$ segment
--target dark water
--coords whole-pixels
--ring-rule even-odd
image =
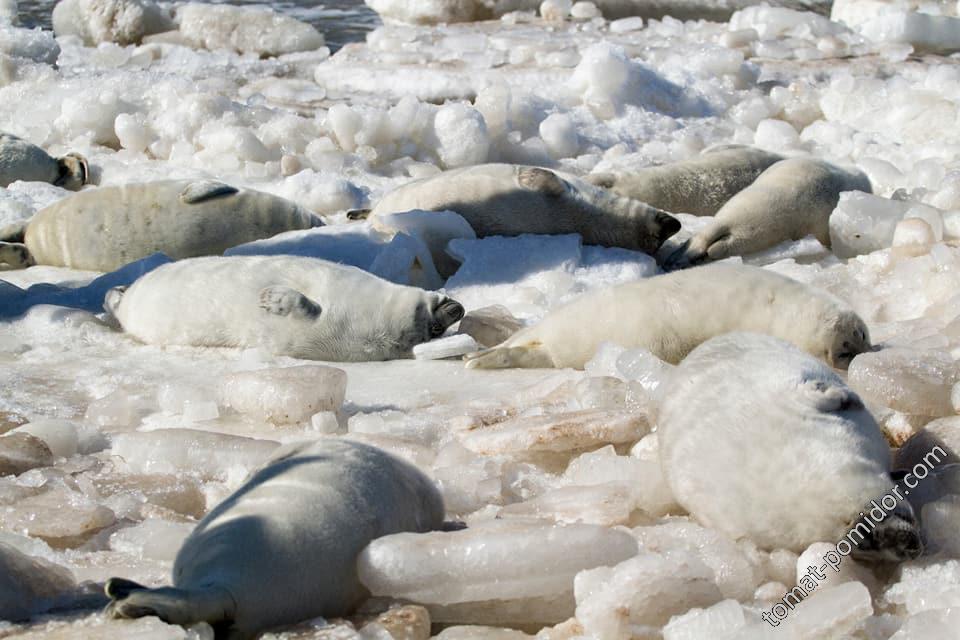
[[[328,46],[334,51],[351,42],[363,41],[366,34],[381,23],[377,14],[364,4],[362,0],[325,0],[321,2],[312,2],[308,0],[281,0],[268,5],[275,10],[312,24],[324,35]],[[22,26],[31,27],[39,26],[45,29],[51,29],[51,11],[58,0],[19,0],[19,16]],[[228,4],[253,6],[267,4],[260,0],[225,0]]]

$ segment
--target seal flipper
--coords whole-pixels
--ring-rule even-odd
[[[228,592],[221,588],[193,589],[189,590],[170,587],[150,589],[131,581],[112,577],[105,585],[105,593],[112,599],[106,611],[110,617],[131,619],[149,616],[155,616],[170,624],[187,625],[199,622],[206,622],[214,625],[232,620],[235,616],[235,602]]]
[[[20,243],[4,242],[0,242],[0,264],[6,263],[9,267],[16,269],[26,268],[34,265],[35,261],[31,254],[25,245]]]
[[[517,170],[517,179],[518,183],[522,188],[543,193],[545,195],[553,197],[558,197],[567,193],[567,184],[555,173],[549,170],[537,167],[522,167]]]
[[[225,197],[238,193],[239,189],[230,185],[220,182],[212,180],[199,180],[190,183],[180,192],[180,200],[186,204],[196,204],[211,200],[218,198]]]
[[[260,307],[268,313],[280,316],[290,316],[294,318],[306,320],[314,320],[321,315],[322,309],[320,305],[307,297],[300,292],[286,286],[271,286],[260,290]]]
[[[364,220],[368,218],[372,211],[372,209],[355,209],[347,211],[346,215],[347,219],[352,220]]]
[[[510,346],[503,344],[490,349],[465,355],[466,368],[471,369],[475,368],[486,369],[519,368],[551,368],[555,366],[552,359],[539,342],[533,342],[518,346]]]

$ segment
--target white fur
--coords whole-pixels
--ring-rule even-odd
[[[150,0],[60,0],[53,10],[52,19],[54,31],[57,36],[72,35],[80,37],[86,46],[95,46],[100,43],[111,42],[122,45],[139,44],[146,35],[167,31],[174,28],[172,20],[165,10]]]
[[[775,163],[783,159],[780,155],[754,148],[736,145],[729,145],[708,150],[698,157],[689,160],[645,168],[626,174],[596,174],[586,177],[592,183],[609,188],[623,196],[638,200],[673,213],[686,213],[698,216],[712,216],[731,198],[752,183],[762,172]]]
[[[365,361],[410,357],[412,347],[438,335],[460,317],[444,316],[444,309],[456,304],[441,294],[389,283],[361,270],[312,258],[289,256],[238,256],[190,259],[164,265],[139,279],[125,293],[114,290],[108,298],[109,309],[128,333],[148,344],[226,347],[259,347],[272,353],[308,359],[340,361]],[[264,292],[277,288],[300,294],[319,307],[319,315],[311,316],[293,308],[284,316],[264,308]]]
[[[90,270],[109,271],[157,252],[162,252],[174,259],[222,253],[227,248],[289,230],[310,228],[321,224],[315,216],[288,200],[266,193],[244,189],[194,202],[187,201],[190,195],[225,184],[205,181],[175,180],[106,187],[84,191],[55,203],[36,214],[27,227],[25,243],[36,263]]]
[[[757,334],[734,333],[714,338],[697,348],[673,371],[661,398],[657,421],[661,463],[675,499],[705,526],[717,529],[734,538],[749,538],[765,549],[785,548],[800,552],[816,541],[836,542],[843,538],[863,507],[893,487],[889,474],[889,449],[880,430],[855,393],[827,366],[782,340]]]
[[[869,348],[869,338],[864,323],[846,304],[825,292],[761,268],[741,265],[717,264],[639,280],[586,294],[548,314],[542,321],[517,333],[497,347],[474,357],[466,366],[484,368],[517,367],[565,367],[582,368],[593,356],[602,342],[612,342],[628,348],[644,348],[666,362],[677,363],[699,344],[714,336],[733,331],[752,331],[777,336],[836,366],[846,367],[853,355]]]
[[[587,244],[621,247],[653,253],[668,236],[679,230],[679,223],[664,212],[640,202],[621,197],[579,179],[540,168],[506,164],[486,164],[448,171],[404,185],[386,194],[371,211],[371,219],[386,214],[419,209],[431,211],[453,211],[465,218],[479,237],[502,235],[579,233]]]
[[[706,261],[758,252],[783,242],[813,235],[825,246],[830,247],[829,218],[836,206],[841,192],[855,190],[871,193],[870,180],[858,170],[848,171],[822,161],[806,158],[792,158],[775,163],[760,175],[754,183],[730,199],[716,214],[713,221],[667,260],[667,266],[681,267]]]
[[[180,625],[203,621],[224,625],[233,638],[250,638],[263,630],[320,616],[341,617],[352,612],[367,594],[357,576],[356,557],[372,540],[392,533],[429,531],[441,527],[444,513],[442,499],[432,482],[415,467],[369,445],[334,439],[326,439],[277,451],[272,460],[200,522],[179,551],[173,568],[174,589],[137,590],[121,595],[110,607],[117,617],[155,615]]]

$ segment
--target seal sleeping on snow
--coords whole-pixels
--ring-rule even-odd
[[[357,576],[356,557],[372,540],[397,532],[424,532],[442,527],[444,512],[442,498],[433,483],[415,467],[367,444],[324,438],[316,442],[282,448],[239,489],[207,515],[185,541],[177,555],[173,570],[173,587],[150,589],[128,580],[114,578],[107,582],[106,592],[113,600],[108,610],[117,619],[156,616],[169,623],[187,625],[205,621],[214,626],[218,638],[247,639],[267,629],[317,617],[339,617],[351,613],[368,595]]]
[[[468,356],[467,368],[583,368],[602,342],[609,341],[628,348],[644,348],[666,362],[677,363],[699,344],[712,337],[732,331],[750,331],[772,335],[787,340],[836,367],[845,369],[856,355],[871,348],[866,324],[849,306],[828,293],[762,268],[740,265],[719,264],[643,279],[588,293],[547,314],[540,322],[524,329],[492,349]]]
[[[659,452],[665,476],[677,501],[703,525],[720,530],[732,538],[748,538],[764,549],[787,548],[799,553],[817,541],[839,542],[847,535],[855,556],[870,560],[901,561],[917,557],[923,549],[919,529],[910,505],[901,499],[882,521],[854,524],[868,508],[871,500],[880,500],[895,485],[890,475],[890,450],[878,426],[857,395],[830,368],[785,341],[759,334],[729,333],[700,344],[670,375],[658,409]]]
[[[410,357],[413,347],[443,334],[448,327],[463,317],[463,306],[444,295],[412,287],[393,284],[361,270],[313,258],[292,256],[236,256],[197,258],[166,264],[143,276],[127,289],[116,288],[107,293],[106,306],[127,333],[148,344],[218,347],[258,347],[275,354],[307,359],[338,361],[375,361]]]
[[[171,180],[100,188],[82,192],[55,203],[37,213],[24,228],[1,240],[23,239],[23,244],[0,242],[0,261],[15,267],[25,267],[33,263],[99,271],[111,271],[131,262],[161,251],[173,259],[220,254],[227,248],[287,231],[322,226],[322,222],[310,212],[283,198],[254,190],[240,189],[220,182],[207,180]]]
[[[76,191],[89,181],[89,168],[86,160],[81,154],[69,153],[59,158],[53,158],[39,147],[11,134],[0,133],[0,187],[6,187],[16,181],[28,181],[47,182],[67,189]]]
[[[633,249],[653,254],[668,237],[680,230],[680,223],[667,213],[644,203],[619,196],[580,179],[537,167],[506,164],[485,164],[445,172],[401,186],[388,193],[369,211],[353,212],[352,218],[371,217],[417,209],[431,211],[453,210],[467,220],[478,237],[501,235],[512,236],[523,234],[580,234],[586,244]],[[443,263],[442,256],[437,256],[434,263]]]

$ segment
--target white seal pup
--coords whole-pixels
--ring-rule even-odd
[[[412,347],[441,335],[464,315],[463,306],[444,295],[412,287],[393,284],[361,270],[313,258],[293,256],[238,256],[197,258],[166,264],[143,276],[127,289],[117,288],[107,293],[105,306],[116,318],[124,330],[142,342],[159,345],[185,345],[215,347],[258,347],[275,354],[307,359],[337,361],[372,361],[412,357]]]
[[[813,235],[826,247],[830,247],[829,219],[839,200],[840,193],[846,191],[873,192],[866,174],[856,170],[849,171],[823,161],[809,158],[790,158],[774,164],[760,175],[753,184],[731,198],[716,214],[713,221],[667,258],[663,266],[669,268],[681,268],[727,257],[758,252],[783,242]]]
[[[754,182],[760,174],[773,164],[784,159],[781,155],[755,148],[738,145],[724,145],[710,148],[697,157],[689,160],[645,168],[625,174],[602,173],[590,174],[585,178],[593,184],[610,189],[621,195],[673,213],[686,213],[698,216],[713,216],[731,198]]]
[[[413,210],[452,211],[461,215],[471,226],[478,237],[501,235],[510,236],[525,234],[580,234],[586,244],[626,248],[652,254],[669,237],[680,229],[680,223],[667,213],[641,202],[622,197],[577,178],[536,167],[507,164],[486,164],[448,171],[398,187],[381,198],[369,213],[371,219],[386,214]]]
[[[890,450],[877,424],[856,394],[826,365],[784,341],[761,334],[731,333],[708,340],[688,355],[669,376],[657,410],[659,453],[665,477],[677,501],[703,525],[720,530],[735,539],[748,538],[764,549],[787,548],[799,553],[815,542],[838,542],[846,537],[858,556],[869,559],[904,560],[917,557],[923,551],[919,530],[908,503],[900,499],[894,511],[878,522],[858,520],[871,509],[871,500],[879,500],[895,486],[890,474]]]
[[[220,254],[227,248],[287,231],[323,226],[319,218],[289,200],[267,193],[235,187],[211,180],[171,180],[99,188],[75,194],[41,210],[30,221],[23,232],[23,241],[33,263],[99,271],[110,271],[160,251],[173,259]],[[14,262],[4,259],[4,247],[0,244],[0,260],[17,267]],[[14,234],[0,240],[19,239]]]
[[[442,498],[430,479],[413,466],[371,446],[343,440],[325,439],[282,449],[233,494],[204,517],[183,544],[174,562],[172,587],[150,589],[117,577],[107,582],[106,592],[113,600],[108,611],[117,618],[156,616],[169,623],[184,625],[208,621],[220,637],[251,638],[264,630],[317,617],[340,617],[351,613],[368,595],[357,576],[356,557],[373,539],[400,532],[424,532],[442,528],[444,512]]]
[[[59,158],[53,158],[38,146],[11,134],[0,132],[0,187],[6,187],[16,181],[29,181],[46,182],[74,191],[79,190],[89,180],[89,169],[87,161],[81,154],[69,153]]]
[[[677,363],[699,344],[714,336],[733,331],[751,331],[781,337],[837,368],[846,368],[855,355],[871,349],[868,330],[862,319],[845,303],[824,291],[762,268],[742,265],[720,264],[661,275],[590,292],[548,313],[540,322],[524,329],[492,349],[468,356],[467,368],[583,368],[603,342],[612,342],[627,348],[644,348],[666,362]]]

